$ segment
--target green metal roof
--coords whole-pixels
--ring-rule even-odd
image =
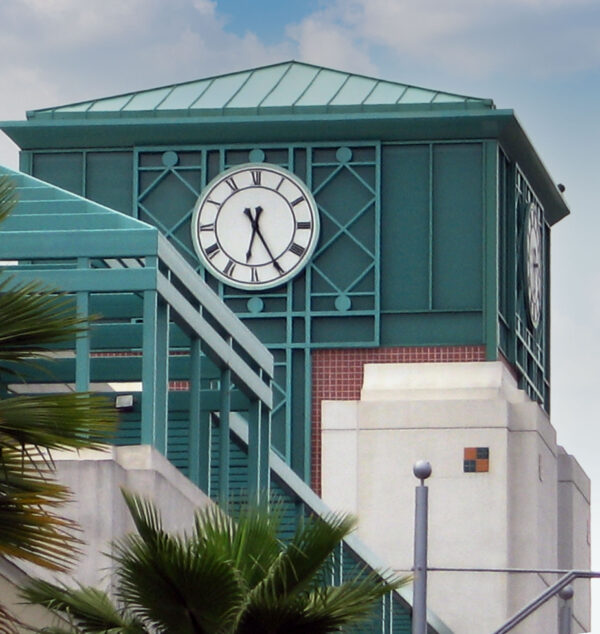
[[[15,193],[18,201],[14,210],[1,225],[2,234],[12,233],[14,238],[17,233],[23,232],[31,239],[37,253],[48,248],[50,253],[54,246],[42,238],[50,232],[82,232],[110,232],[114,236],[120,232],[127,232],[131,240],[133,236],[130,232],[158,233],[155,228],[143,222],[67,191],[25,174],[0,165],[0,175],[9,176],[16,186]],[[21,257],[13,253],[9,257]],[[7,257],[6,251],[2,257]]]
[[[198,114],[229,114],[244,111],[258,112],[349,109],[355,111],[384,109],[389,110],[439,107],[492,109],[494,105],[490,99],[482,99],[407,85],[293,61],[147,90],[28,112],[27,119],[48,118],[110,116],[125,116],[151,112],[161,116],[173,113],[179,116],[183,113]]]

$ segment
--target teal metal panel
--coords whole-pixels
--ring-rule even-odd
[[[126,111],[153,110],[167,97],[170,91],[168,87],[159,89],[141,92],[135,95],[125,104],[121,107],[120,111]],[[96,103],[96,109],[100,106]]]
[[[321,69],[307,86],[304,92],[295,103],[296,106],[316,106],[325,103],[330,104],[332,99],[335,97],[339,90],[344,84],[348,78],[347,74],[327,69]]]
[[[266,108],[279,108],[288,107],[292,104],[295,104],[305,91],[307,87],[317,74],[318,68],[307,65],[295,64],[291,64],[286,70],[285,74],[277,84],[273,87],[271,91],[259,104]]]
[[[214,79],[209,86],[193,104],[194,109],[200,109],[215,110],[223,108],[226,103],[234,96],[251,75],[248,71],[235,74],[229,75]]]
[[[482,144],[449,144],[435,146],[433,153],[433,205],[432,230],[433,260],[432,265],[433,283],[432,306],[439,309],[471,309],[482,307],[482,268],[483,202],[482,179]]]
[[[431,166],[430,145],[417,145],[387,146],[382,149],[382,225],[385,229],[382,233],[382,256],[383,270],[381,284],[382,311],[427,310],[431,307],[431,218]]]
[[[440,312],[392,314],[382,316],[382,328],[381,337],[382,345],[407,346],[442,346],[455,345],[460,342],[464,345],[475,345],[482,344],[482,325],[483,313],[479,311],[469,311],[451,312],[440,311]]]
[[[105,151],[107,152],[88,152],[85,157],[86,165],[86,189],[85,194],[87,198],[107,207],[126,213],[130,212],[133,193],[133,152]]]
[[[211,83],[210,79],[181,84],[173,87],[167,97],[157,105],[157,110],[187,110],[193,105]]]
[[[80,152],[36,154],[33,157],[33,172],[37,178],[55,185],[61,188],[80,195],[84,194],[84,177],[83,154]]]
[[[250,75],[233,97],[228,100],[224,106],[228,108],[256,108],[257,105],[262,103],[267,95],[273,90],[273,87],[278,85],[281,79],[289,67],[282,65],[277,65],[255,70]]]
[[[359,76],[352,76],[347,78],[345,82],[330,101],[330,105],[355,105],[362,104],[371,94],[377,84],[376,80],[370,78]]]

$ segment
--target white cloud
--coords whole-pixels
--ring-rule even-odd
[[[427,65],[454,73],[458,70],[477,78],[490,73],[512,72],[522,76],[536,76],[600,67],[600,9],[593,0],[506,0],[502,4],[495,0],[420,0],[336,0],[326,8],[314,13],[290,31],[304,57],[313,56],[321,48],[326,59],[348,53],[350,61],[359,56],[365,66],[383,46],[387,55],[404,67]]]

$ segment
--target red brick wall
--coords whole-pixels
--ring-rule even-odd
[[[311,483],[314,490],[320,495],[321,492],[321,400],[359,400],[363,381],[363,367],[365,363],[408,363],[485,361],[485,346],[446,346],[444,347],[405,347],[383,348],[326,349],[312,351],[312,464]]]

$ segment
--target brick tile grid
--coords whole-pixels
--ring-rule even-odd
[[[366,363],[405,363],[485,361],[485,346],[474,346],[397,347],[386,348],[326,349],[312,351],[312,409],[311,413],[312,427],[312,459],[311,484],[316,493],[321,494],[321,404],[323,400],[359,400],[363,381],[363,368]]]

